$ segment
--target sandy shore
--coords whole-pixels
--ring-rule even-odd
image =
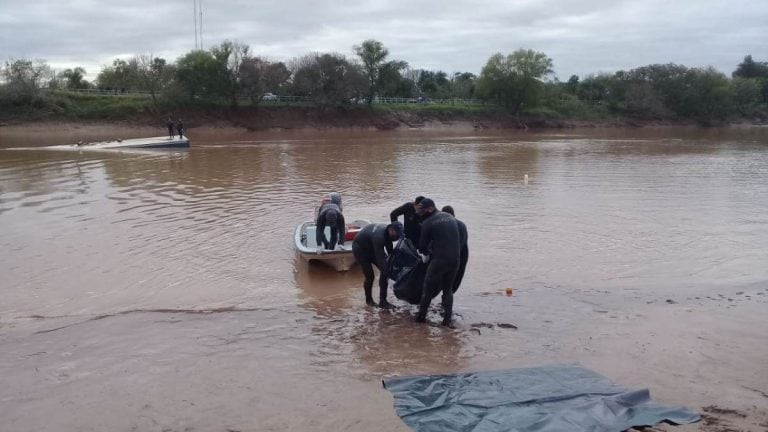
[[[558,363],[567,359],[597,371],[630,388],[650,388],[653,399],[661,403],[688,406],[702,413],[703,422],[680,427],[658,426],[654,430],[722,432],[731,431],[764,432],[768,426],[768,378],[765,305],[768,289],[744,293],[733,308],[724,300],[652,305],[635,312],[593,311],[572,325],[543,327],[533,319],[520,316],[516,330],[473,322],[469,313],[461,319],[457,330],[413,326],[406,311],[389,314],[357,307],[322,319],[291,310],[226,310],[201,313],[137,311],[92,319],[31,317],[3,327],[0,339],[0,373],[3,377],[0,422],[3,430],[25,431],[158,430],[254,431],[359,430],[408,431],[393,410],[391,396],[380,386],[381,377],[414,373],[437,373]],[[426,331],[437,345],[411,347],[412,361],[403,358],[402,342],[388,341],[388,333],[410,331],[415,340]],[[342,333],[352,325],[364,331],[351,339],[337,338],[334,324]],[[294,337],[287,340],[274,330],[294,325]],[[451,353],[454,342],[472,346]]]

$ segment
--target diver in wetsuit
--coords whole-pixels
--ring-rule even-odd
[[[320,210],[316,222],[316,242],[318,246],[322,245],[326,250],[333,250],[337,243],[343,246],[345,238],[345,222],[344,217],[338,205],[331,203],[327,203]],[[330,240],[326,238],[325,233],[326,226],[330,226]]]
[[[391,222],[397,221],[399,216],[403,215],[404,231],[405,237],[409,239],[416,247],[419,240],[421,220],[421,218],[416,214],[418,205],[425,198],[422,196],[417,196],[413,202],[408,202],[393,210],[390,214]]]
[[[457,291],[462,281],[465,272],[469,254],[468,249],[468,234],[466,224],[460,220],[456,219],[459,231],[460,243],[460,263],[453,285],[453,294]],[[455,213],[453,207],[449,205],[442,207],[441,211],[449,214],[455,217]]]
[[[426,322],[426,317],[432,298],[442,291],[442,304],[444,312],[442,325],[452,328],[453,284],[459,266],[460,254],[460,238],[458,226],[454,217],[447,213],[436,210],[434,202],[426,197],[420,204],[418,212],[423,219],[419,244],[418,248],[424,261],[428,263],[427,267],[419,310],[416,318],[416,322]]]
[[[400,222],[396,221],[388,225],[384,224],[371,224],[362,228],[355,238],[352,246],[354,257],[360,265],[365,276],[364,285],[365,298],[368,305],[375,306],[372,295],[372,290],[374,278],[373,264],[380,270],[379,281],[380,294],[378,306],[384,308],[394,308],[387,300],[388,277],[387,270],[387,255],[391,254],[393,249],[392,243],[403,236],[403,228]]]

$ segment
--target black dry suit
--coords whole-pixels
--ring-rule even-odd
[[[466,224],[456,218],[456,220],[458,226],[460,241],[460,261],[459,266],[453,285],[452,291],[455,293],[458,289],[462,281],[465,272],[469,254],[468,249],[468,234]]]
[[[460,261],[460,236],[457,222],[454,217],[447,213],[439,211],[435,211],[428,215],[422,224],[419,245],[419,251],[423,254],[429,255],[430,257],[424,282],[424,286],[417,319],[425,320],[431,299],[442,291],[442,303],[444,310],[444,323],[450,323],[452,315],[453,297],[453,285]]]
[[[387,255],[392,254],[392,241],[389,237],[387,228],[388,224],[371,224],[362,228],[355,238],[352,245],[354,257],[360,265],[363,271],[365,277],[364,284],[366,303],[373,304],[372,291],[374,276],[372,265],[375,265],[380,271],[379,279],[380,297],[380,301],[386,303],[387,290],[388,286],[387,261]]]
[[[397,221],[399,216],[403,215],[404,223],[404,231],[405,237],[415,244],[419,241],[421,225],[421,217],[416,214],[415,206],[413,202],[408,202],[393,210],[390,214],[391,223]]]
[[[343,245],[345,233],[345,222],[344,217],[340,209],[336,204],[331,203],[323,206],[319,211],[316,223],[316,242],[318,246],[322,244],[325,249],[333,250],[337,243]],[[326,225],[330,227],[330,241],[326,239],[325,232]]]

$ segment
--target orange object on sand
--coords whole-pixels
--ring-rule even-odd
[[[508,296],[512,296],[513,292],[513,288],[506,288],[506,295]]]

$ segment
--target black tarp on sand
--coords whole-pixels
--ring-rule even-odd
[[[623,431],[634,426],[650,426],[665,421],[676,424],[692,423],[701,419],[697,414],[683,407],[665,407],[652,402],[648,390],[629,391],[594,372],[574,365],[553,366],[458,374],[402,377],[384,380],[384,385],[394,396],[394,405],[397,413],[406,424],[418,432],[510,432]]]

